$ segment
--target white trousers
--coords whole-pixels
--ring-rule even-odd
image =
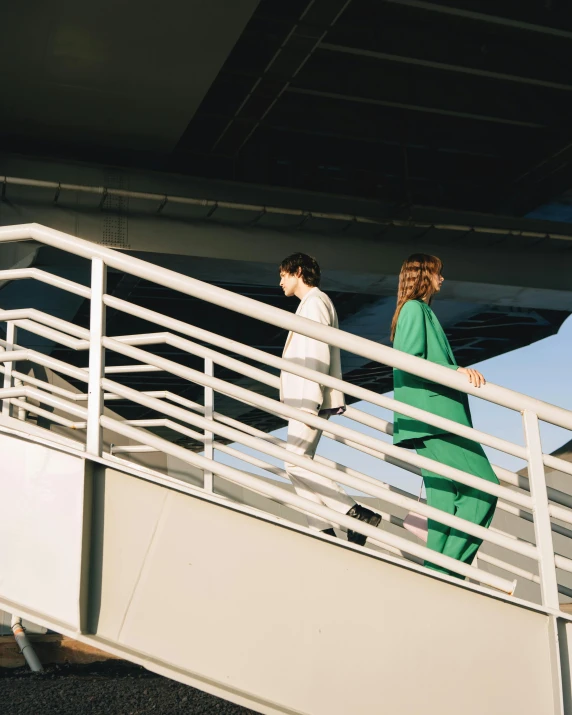
[[[285,469],[298,495],[316,503],[326,506],[339,513],[346,514],[355,503],[353,499],[347,495],[340,485],[330,479],[289,463],[285,463]],[[322,431],[298,421],[289,420],[288,427],[287,449],[297,454],[313,458],[315,454]],[[307,516],[309,527],[318,530],[327,529],[337,525],[308,514]]]

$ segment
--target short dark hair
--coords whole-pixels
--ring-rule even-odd
[[[280,265],[279,270],[290,275],[295,275],[301,269],[301,277],[306,285],[311,286],[319,287],[321,278],[321,271],[316,259],[308,255],[301,253],[294,253],[283,260]]]

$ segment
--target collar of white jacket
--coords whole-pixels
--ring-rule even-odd
[[[316,293],[320,289],[317,287],[312,287],[305,295],[301,300],[300,302],[300,306],[299,307],[303,305],[308,298],[310,296]]]

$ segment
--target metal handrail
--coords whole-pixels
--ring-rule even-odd
[[[268,365],[303,377],[342,391],[351,396],[426,422],[441,429],[468,438],[522,459],[526,459],[526,449],[502,439],[397,401],[374,392],[345,382],[329,375],[325,375],[243,344],[111,296],[105,294],[104,302],[108,306],[211,343],[249,358],[264,362]],[[252,376],[270,386],[279,388],[279,381],[276,376],[253,368],[222,354],[188,342],[183,343],[177,336],[165,333],[116,337],[120,341],[132,344],[148,344],[178,340],[177,346],[204,357],[209,357],[219,364],[239,372]],[[61,335],[28,323],[20,326],[77,350],[89,348],[88,343],[73,340],[66,336],[64,330],[84,339],[89,338],[89,331],[62,320],[33,309],[0,311],[0,320],[14,320],[27,317],[46,324],[59,327]],[[392,423],[369,416],[360,419],[357,410],[350,407],[346,413],[347,417],[356,419],[392,435]],[[125,372],[143,372],[161,370],[157,367],[148,365],[106,367],[106,374]],[[545,465],[572,475],[572,464],[551,455],[543,455]],[[0,279],[4,273],[9,273],[15,278],[19,277],[19,270],[0,272]],[[50,283],[49,274],[38,271],[43,274],[43,282]],[[25,274],[37,269],[21,269]],[[516,484],[513,478],[509,483]],[[524,484],[525,478],[519,479]]]
[[[455,571],[464,576],[486,583],[511,594],[516,582],[511,582],[435,552],[429,552],[426,548],[361,522],[357,526],[354,519],[292,493],[281,487],[271,484],[221,463],[211,461],[154,435],[150,435],[132,426],[126,425],[107,417],[100,417],[103,426],[136,441],[155,446],[161,451],[202,469],[211,471],[232,482],[248,488],[248,489],[286,504],[304,513],[308,513],[333,522],[347,529],[354,529],[359,527],[359,531],[383,547],[385,543],[425,560],[429,554],[436,564]]]
[[[36,269],[0,271],[0,280],[37,279],[91,300],[90,331],[36,310],[0,311],[0,321],[5,321],[10,332],[0,359],[4,365],[4,387],[20,376],[11,366],[26,359],[88,384],[88,394],[70,396],[61,389],[42,392],[42,381],[13,393],[0,390],[0,400],[19,407],[21,416],[33,411],[69,428],[87,429],[86,453],[98,456],[102,453],[102,426],[138,442],[124,451],[158,449],[203,469],[206,474],[216,474],[294,508],[363,533],[384,548],[428,560],[492,586],[510,591],[512,583],[483,571],[451,560],[426,548],[343,516],[251,475],[214,462],[212,434],[249,446],[266,455],[291,462],[346,485],[376,496],[393,505],[408,509],[539,562],[539,575],[531,580],[540,583],[544,606],[558,609],[558,589],[555,569],[572,570],[572,560],[554,552],[551,531],[569,536],[569,530],[551,522],[551,518],[572,524],[572,512],[558,504],[572,504],[555,490],[547,490],[543,465],[572,469],[565,461],[541,453],[538,418],[572,430],[572,412],[492,384],[477,389],[457,372],[340,330],[323,325],[113,250],[36,224],[0,228],[0,242],[32,239],[92,261],[92,279],[90,288]],[[318,372],[294,365],[283,359],[105,294],[106,266],[301,334],[523,413],[526,448],[426,412]],[[112,372],[132,372],[162,370],[204,387],[206,393],[221,393],[281,417],[301,421],[325,431],[328,436],[354,448],[412,469],[424,468],[511,502],[500,507],[535,524],[536,545],[495,529],[488,530],[428,506],[368,476],[316,456],[314,460],[288,452],[272,438],[253,434],[256,430],[217,413],[206,402],[204,407],[165,392],[165,400],[121,385],[103,376]],[[219,348],[345,392],[349,395],[426,422],[528,461],[529,480],[496,467],[501,480],[519,488],[530,488],[530,494],[487,482],[344,426],[301,411],[213,376],[212,363],[218,363],[275,389],[280,384],[277,376],[209,347],[190,341],[189,336]],[[18,327],[75,350],[89,350],[89,370],[16,346],[15,331]],[[106,306],[153,322],[172,332],[108,337],[104,330],[104,314]],[[178,421],[165,419],[137,421],[138,425],[103,415],[104,400],[122,397]],[[162,342],[205,359],[204,373],[157,356],[140,348]],[[171,443],[140,427],[162,425],[210,445],[202,457]],[[80,424],[25,401],[38,399],[33,390],[61,403],[53,408],[84,419]],[[347,416],[390,435],[392,424],[349,407]],[[105,368],[104,351],[113,351],[136,361],[135,365]],[[269,463],[250,457],[250,464],[267,470]],[[182,425],[186,423],[203,431],[203,435]],[[76,404],[87,397],[87,410]],[[232,455],[232,447],[216,446],[224,451]],[[281,469],[270,467],[271,473],[280,475]],[[400,521],[388,515],[393,524]]]
[[[88,241],[36,224],[0,227],[0,243],[32,239],[86,259],[99,259],[108,266],[182,293],[251,317],[287,330],[296,332],[380,363],[388,365],[517,411],[531,410],[542,420],[572,430],[572,413],[564,409],[508,389],[489,383],[480,388],[473,387],[465,378],[456,372],[417,357],[406,354],[375,342],[316,322],[207,283]]]

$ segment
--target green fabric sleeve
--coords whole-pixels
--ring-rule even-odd
[[[416,301],[409,301],[403,305],[400,312],[393,347],[405,353],[426,359],[427,355],[427,341],[425,320],[421,305]]]

